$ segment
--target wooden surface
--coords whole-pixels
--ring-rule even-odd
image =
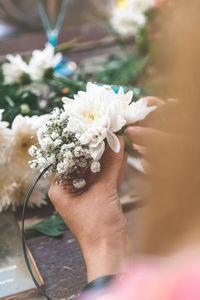
[[[26,236],[28,244],[44,280],[46,287],[46,293],[54,300],[75,299],[83,287],[86,283],[86,272],[84,262],[79,248],[71,233],[67,230],[63,234],[62,238],[51,238],[40,235],[35,232],[28,232]],[[78,62],[82,62],[89,68],[88,73],[93,72],[93,61],[98,61],[103,59],[110,54],[116,53],[120,54],[120,50],[107,35],[106,31],[101,28],[91,28],[85,27],[72,29],[61,37],[61,41],[66,41],[81,35],[85,38],[83,43],[68,53],[68,56]],[[124,183],[120,192],[120,196],[125,203],[124,207],[131,232],[132,230],[132,219],[136,220],[138,215],[137,210],[131,210],[140,206],[137,195],[143,190],[144,180],[143,176],[129,167],[127,171]],[[0,55],[4,55],[9,52],[12,53],[32,51],[35,48],[42,48],[45,41],[44,34],[30,36],[26,35],[18,38],[1,41],[0,50]],[[45,207],[41,208],[29,209],[27,212],[26,226],[32,224],[43,218],[53,214],[53,208],[50,203]],[[36,292],[32,294],[28,294],[15,298],[17,300],[31,300],[46,299]],[[15,214],[19,222],[21,217],[21,209],[18,209]]]
[[[86,272],[84,263],[81,252],[74,238],[68,229],[67,231],[64,231],[62,238],[51,238],[44,236],[40,236],[28,239],[28,244],[35,260],[38,265],[40,271],[45,283],[46,287],[46,292],[51,298],[56,300],[67,299],[75,299],[80,292],[82,288],[86,283]],[[46,299],[37,292],[30,294],[25,294],[22,296],[15,298],[18,300],[23,300]]]

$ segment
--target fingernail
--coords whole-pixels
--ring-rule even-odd
[[[133,127],[128,127],[125,131],[126,134],[129,135],[138,134],[140,131],[140,127],[138,126],[131,126]]]
[[[138,150],[139,148],[137,144],[133,144],[133,148],[138,151],[140,150]]]

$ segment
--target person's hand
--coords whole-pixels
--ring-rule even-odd
[[[129,254],[131,242],[127,231],[126,220],[122,210],[117,190],[123,178],[126,167],[127,156],[124,152],[124,143],[120,136],[121,151],[117,155],[107,146],[101,162],[102,170],[95,177],[90,173],[86,175],[87,188],[81,192],[75,193],[71,191],[71,187],[68,183],[56,184],[58,179],[57,175],[52,182],[49,192],[49,196],[57,211],[62,217],[77,240],[83,253],[87,268],[88,276],[88,282],[98,277],[110,274],[117,272],[121,264]]]
[[[126,128],[125,133],[127,137],[132,144],[134,149],[138,151],[142,156],[140,160],[145,172],[147,173],[150,168],[148,160],[149,152],[148,146],[150,142],[154,143],[154,142],[163,138],[166,138],[166,133],[163,132],[157,129],[151,128],[149,126],[149,122],[150,124],[152,120],[152,116],[154,116],[154,113],[151,113],[147,118],[143,120],[129,126]],[[155,97],[148,97],[144,98],[146,99],[148,106],[157,106],[158,109],[164,105],[165,105],[163,100],[160,99]]]

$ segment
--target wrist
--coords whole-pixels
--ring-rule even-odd
[[[108,275],[115,274],[122,271],[123,266],[132,253],[132,242],[128,233],[127,228],[116,234],[103,237],[97,242],[93,244],[89,244],[86,246],[81,246],[87,270],[88,283],[100,277]]]

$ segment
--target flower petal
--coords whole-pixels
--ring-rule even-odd
[[[122,129],[126,124],[126,120],[120,115],[119,114],[116,110],[116,112],[113,111],[111,114],[111,120],[110,131],[115,132],[116,132]]]
[[[158,106],[151,106],[149,107],[148,108],[146,99],[142,98],[136,102],[132,103],[129,107],[129,111],[126,114],[126,118],[127,124],[135,123],[136,122],[144,119],[150,112],[154,111],[157,107]]]
[[[62,97],[62,99],[63,103],[68,104],[73,104],[74,102],[74,100],[70,98],[66,97]]]
[[[96,147],[90,147],[90,153],[93,159],[97,161],[101,158],[104,152],[105,148],[105,142],[103,141]]]
[[[108,144],[112,150],[116,153],[119,153],[120,151],[120,143],[118,138],[114,133],[110,132],[108,132],[107,136],[107,140]]]

